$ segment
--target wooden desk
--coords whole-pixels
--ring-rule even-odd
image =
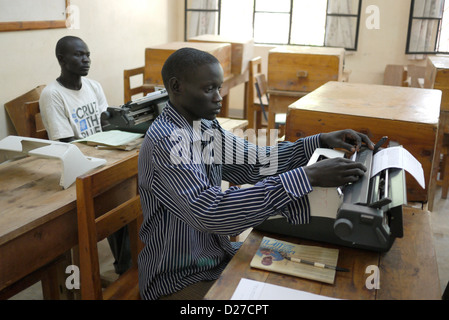
[[[40,268],[45,266],[66,253],[77,244],[76,188],[74,183],[65,191],[59,184],[61,173],[61,161],[56,159],[47,159],[33,156],[0,165],[0,209],[0,297],[2,292],[12,285]],[[98,150],[93,147],[77,144],[85,156],[89,156],[106,159],[108,166],[136,151]],[[58,293],[52,292],[47,295],[44,289],[45,298],[58,298]],[[31,282],[35,282],[41,279],[32,279]]]
[[[61,173],[61,165],[60,160],[35,157],[29,157],[0,165],[0,299],[4,299],[39,281],[43,275],[44,298],[56,299],[60,297],[60,283],[64,284],[67,275],[63,274],[66,266],[72,263],[68,253],[78,242],[77,232],[76,189],[75,184],[64,190],[59,184]],[[107,167],[137,151],[101,150],[82,144],[76,144],[85,156],[107,159]],[[57,279],[58,275],[44,272],[37,276],[31,275],[56,260],[60,262],[64,279]],[[242,129],[247,125],[247,120],[237,120],[225,118],[218,118],[225,130]]]
[[[210,41],[204,42],[193,41],[195,42],[172,42],[147,48],[145,50],[144,82],[143,87],[149,92],[153,91],[155,86],[163,87],[163,82],[161,72],[163,66],[167,58],[173,53],[181,48],[190,47],[207,52],[215,56],[223,67],[224,81],[222,85],[221,94],[223,98],[222,107],[220,114],[221,117],[228,117],[229,113],[229,95],[230,89],[240,84],[245,84],[245,96],[249,79],[248,60],[242,61],[238,73],[232,74],[232,47],[231,43]],[[244,99],[244,113],[246,116],[246,96]]]
[[[279,46],[270,50],[268,56],[268,70],[267,74],[268,84],[268,92],[270,97],[270,101],[268,110],[267,129],[271,130],[275,128],[275,117],[276,113],[287,113],[288,106],[301,97],[311,92],[319,87],[329,81],[342,81],[344,77],[344,63],[345,49],[339,48],[298,46]],[[275,141],[270,141],[270,137],[268,137],[268,144],[272,144]]]
[[[442,96],[440,112],[440,128],[438,136],[437,150],[441,150],[445,157],[443,159],[442,167],[447,164],[447,154],[445,154],[448,147],[445,142],[445,138],[449,135],[449,56],[433,56],[427,58],[427,63],[424,81],[424,88],[433,89],[437,89],[442,91]],[[442,197],[444,200],[447,196],[447,190],[448,178],[446,174],[441,177],[444,181],[440,181],[443,186]],[[433,199],[429,199],[429,203],[431,200],[433,205]]]
[[[222,127],[224,129],[228,131],[239,130],[245,130],[248,124],[248,120],[235,119],[227,118],[217,117],[217,119]]]
[[[299,99],[303,97],[309,93],[305,92],[284,91],[278,90],[270,90],[269,88],[268,92],[270,99],[267,118],[267,129],[271,130],[275,128],[275,122],[276,114],[281,113],[287,113],[288,107]],[[267,137],[267,145],[271,145],[275,142],[270,139],[272,135],[268,134]]]
[[[430,212],[405,206],[404,211],[404,238],[396,240],[389,252],[383,254],[364,250],[342,247],[273,234],[252,231],[240,249],[230,262],[220,277],[209,291],[205,298],[211,300],[225,300],[231,298],[241,278],[245,278],[335,298],[355,300],[387,300],[442,299],[432,235],[430,227]],[[261,270],[250,267],[250,262],[257,250],[264,235],[290,242],[308,245],[316,245],[339,249],[338,266],[350,269],[350,272],[337,272],[334,284],[327,284],[315,281]],[[365,284],[367,279],[372,273],[366,273],[366,268],[371,265],[379,267],[380,283],[380,290],[368,289]]]
[[[439,112],[441,97],[441,91],[437,90],[363,84],[356,84],[340,82],[329,82],[290,105],[286,123],[286,139],[290,141],[313,134],[350,128],[367,134],[373,142],[377,142],[382,136],[386,136],[402,145],[422,164],[427,189],[422,189],[412,176],[407,173],[407,195],[408,201],[430,202],[434,195],[439,161],[434,161],[438,154],[435,150],[439,119]]]

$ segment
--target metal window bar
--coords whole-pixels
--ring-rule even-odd
[[[291,10],[282,12],[283,11],[279,11],[273,12],[275,11],[257,11],[256,8],[257,0],[254,0],[253,9],[253,19],[252,23],[253,27],[253,37],[254,39],[255,29],[255,25],[256,13],[280,14],[288,14],[289,16],[289,22],[288,39],[287,43],[283,43],[286,45],[289,45],[291,41],[291,37],[292,19],[293,1],[295,0],[290,0],[290,9]],[[257,42],[259,44],[273,44],[275,43]],[[279,43],[274,44],[279,46]]]
[[[217,32],[218,36],[220,34],[221,10],[221,0],[218,0],[218,2],[217,9],[198,9],[188,8],[188,0],[185,0],[185,6],[184,29],[184,41],[187,41],[187,20],[188,12],[214,12],[218,13],[218,25],[217,23],[218,28]]]
[[[291,44],[292,23],[293,15],[293,10],[294,0],[290,0],[290,11],[288,12],[257,11],[256,10],[256,4],[257,0],[254,0],[253,9],[253,18],[252,22],[253,32],[253,37],[254,39],[255,21],[256,13],[262,13],[285,14],[289,14],[289,22],[288,41],[285,45],[296,45],[300,46],[300,44]],[[327,1],[326,16],[326,25],[327,23],[327,17],[330,16],[353,17],[357,19],[356,26],[356,30],[354,42],[354,48],[344,48],[347,50],[357,50],[358,42],[359,31],[361,11],[361,4],[362,0],[358,2],[357,14],[342,14],[328,13],[329,2],[330,0]],[[194,11],[201,12],[218,12],[218,34],[220,34],[221,10],[221,0],[218,0],[218,9],[194,9],[188,8],[187,0],[185,0],[185,8],[184,31],[184,38],[187,42],[187,18],[188,12]],[[273,43],[265,43],[257,42],[260,44],[275,44]],[[412,7],[414,1],[412,0]],[[324,45],[324,38],[323,40],[323,47]]]
[[[352,17],[357,19],[356,26],[356,30],[354,42],[354,48],[345,48],[346,50],[350,50],[354,51],[357,50],[360,21],[361,11],[361,0],[358,3],[357,14],[346,14],[328,13],[329,1],[328,0],[326,10],[326,25],[327,23],[327,17],[331,16],[340,17]],[[255,22],[256,13],[262,13],[285,14],[289,14],[290,16],[289,28],[288,41],[285,45],[295,45],[299,46],[302,44],[292,44],[291,41],[292,25],[294,0],[290,1],[290,12],[282,12],[260,11],[256,11],[256,4],[257,0],[254,0],[253,11],[253,36],[254,38]],[[260,44],[275,44],[273,43],[263,43],[257,42]],[[323,48],[324,46],[324,38],[323,40]]]
[[[358,4],[357,13],[358,14],[330,13],[329,12],[329,4],[330,0],[327,1],[326,16],[326,21],[325,30],[327,30],[327,25],[328,17],[332,16],[339,17],[351,17],[356,18],[357,22],[356,23],[356,29],[354,43],[354,47],[352,48],[345,48],[345,50],[354,51],[356,51],[358,47],[358,40],[360,24],[361,10],[362,4],[362,0],[359,0]],[[326,33],[325,36],[326,38]],[[324,39],[323,42],[324,44]]]
[[[406,54],[449,54],[449,52],[439,51],[437,49],[439,46],[441,29],[442,25],[443,16],[439,18],[433,17],[414,17],[414,8],[415,0],[411,0],[411,5],[410,10],[408,30],[406,46]],[[433,51],[410,51],[410,45],[411,33],[414,20],[438,20],[438,31],[436,32],[436,36],[435,43]],[[445,0],[443,0],[443,5],[442,3],[443,8],[444,8]],[[443,13],[444,15],[444,9]]]

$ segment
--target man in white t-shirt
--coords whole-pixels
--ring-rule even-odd
[[[50,140],[58,140],[64,142],[68,142],[86,137],[102,130],[100,115],[107,107],[107,102],[102,87],[98,82],[86,78],[90,67],[90,53],[88,47],[84,41],[77,37],[67,36],[60,39],[56,46],[56,56],[61,67],[61,74],[57,79],[45,87],[40,96],[39,104],[43,122]],[[115,259],[114,266],[116,273],[122,274],[131,266],[131,256],[129,246],[128,228],[123,228],[107,238]]]
[[[95,133],[102,131],[100,115],[107,107],[107,101],[101,86],[97,81],[85,78],[88,74],[91,62],[89,49],[85,42],[79,38],[71,36],[67,36],[59,40],[56,46],[56,56],[61,67],[61,74],[57,79],[45,87],[41,94],[39,104],[43,122],[48,134],[49,139],[67,142],[83,138]]]

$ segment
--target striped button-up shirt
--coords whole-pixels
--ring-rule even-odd
[[[319,134],[292,142],[283,142],[274,147],[259,147],[221,128],[218,121],[200,120],[192,126],[168,103],[164,110],[147,131],[139,156],[139,187],[144,218],[140,234],[144,247],[139,257],[139,282],[142,299],[155,299],[175,292],[198,281],[217,279],[235,252],[229,238],[259,224],[269,217],[278,214],[285,216],[290,223],[308,223],[310,210],[307,194],[311,192],[312,188],[303,169],[313,152],[319,145]],[[222,180],[238,185],[249,184],[254,185],[247,188],[231,187],[224,191],[221,187]]]

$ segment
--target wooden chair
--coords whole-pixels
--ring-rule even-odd
[[[249,78],[248,99],[247,103],[248,107],[248,128],[253,128],[256,130],[260,129],[264,126],[262,123],[262,115],[265,121],[269,120],[267,116],[269,105],[269,98],[267,82],[265,74],[262,71],[262,57],[257,57],[249,61]],[[284,125],[286,120],[286,114],[276,114],[275,124],[277,129]]]
[[[268,87],[266,78],[265,74],[262,73],[255,76],[255,85],[257,96],[259,103],[258,105],[264,117],[265,121],[268,121],[267,112],[269,105],[269,100]],[[277,113],[275,116],[275,128],[281,131],[279,136],[283,136],[283,132],[285,127],[286,119],[286,113]]]
[[[383,83],[384,85],[399,86],[408,86],[407,81],[407,70],[405,66],[403,65],[386,65],[384,72],[384,76]]]
[[[142,220],[142,213],[137,183],[138,153],[133,155],[99,171],[78,177],[76,183],[78,222],[81,297],[84,300],[131,300],[140,298],[138,285],[137,257],[142,247],[138,234]],[[132,267],[102,291],[97,243],[125,226],[128,227],[132,260]]]
[[[409,87],[419,88],[423,88],[424,86],[424,81],[426,73],[426,66],[407,65],[407,83]]]
[[[124,103],[131,101],[133,96],[138,94],[142,94],[145,95],[149,93],[154,91],[154,88],[145,84],[143,81],[144,77],[144,67],[139,67],[132,69],[124,70]],[[140,75],[143,76],[142,77],[142,85],[132,88],[131,87],[131,77]]]
[[[437,185],[442,187],[441,196],[442,199],[447,199],[447,197],[449,189],[449,135],[447,134],[443,134],[443,140],[441,150],[442,159],[441,160],[439,174],[439,178],[437,181]]]
[[[258,129],[262,128],[262,124],[261,113],[260,107],[258,107],[259,103],[259,99],[257,97],[255,93],[255,88],[256,80],[255,76],[262,73],[262,57],[257,57],[250,60],[249,65],[249,80],[247,96],[247,112],[248,128],[253,129]],[[256,117],[254,116],[256,112]]]
[[[25,113],[24,117],[28,123],[27,127],[29,131],[25,133],[25,137],[26,136],[43,139],[48,139],[48,135],[43,123],[42,118],[39,107],[39,101],[29,102],[25,103]]]
[[[42,121],[39,108],[39,98],[41,93],[45,86],[46,85],[41,85],[17,98],[5,103],[5,108],[11,120],[18,135],[20,136],[44,139],[48,139],[48,136]]]

